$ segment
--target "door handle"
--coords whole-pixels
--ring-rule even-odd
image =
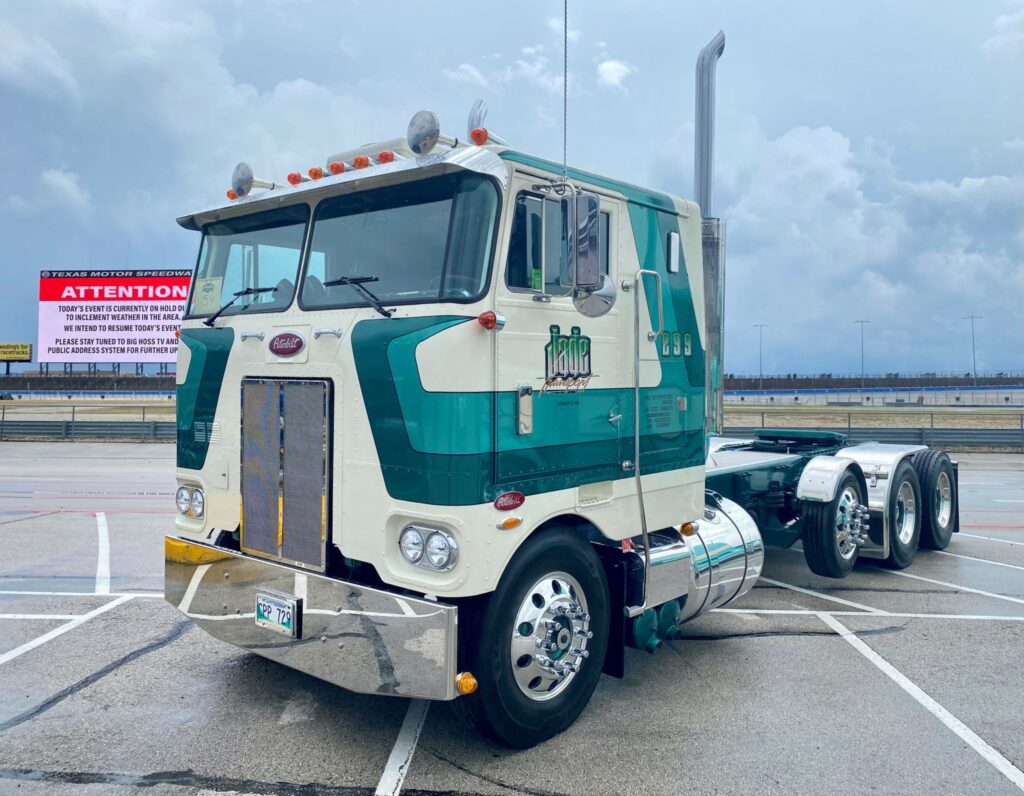
[[[652,276],[655,280],[657,303],[657,312],[658,326],[657,331],[651,330],[648,334],[648,340],[653,341],[664,332],[665,327],[661,277],[660,273],[654,270],[644,269],[637,270],[636,279],[639,294],[639,286],[647,276]]]

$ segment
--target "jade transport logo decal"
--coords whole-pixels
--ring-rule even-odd
[[[268,346],[271,352],[278,356],[287,357],[296,355],[304,348],[304,340],[300,335],[290,332],[283,332],[273,337],[269,342]]]
[[[592,376],[591,367],[591,339],[582,335],[579,327],[572,327],[569,335],[562,335],[558,325],[550,325],[550,341],[545,345],[545,377],[542,391],[578,391],[586,388]]]

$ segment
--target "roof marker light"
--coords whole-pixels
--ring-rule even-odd
[[[395,161],[395,154],[393,151],[385,150],[378,153],[377,157],[378,163],[389,163]]]
[[[346,166],[345,162],[335,161],[329,164],[328,169],[332,175],[336,175],[344,173]]]
[[[356,169],[362,169],[368,167],[370,164],[370,160],[367,156],[363,155],[358,155],[353,160],[353,164]]]
[[[238,199],[238,194],[232,189],[228,189],[226,193],[227,198],[231,201],[234,201]]]
[[[470,131],[470,137],[474,144],[481,146],[485,145],[488,142],[489,136],[487,128],[477,127]]]
[[[323,169],[319,167],[313,167],[308,170],[308,174],[309,178],[313,180],[317,180],[323,177],[324,175]]]
[[[288,174],[287,179],[290,184],[294,186],[299,185],[302,181],[302,176],[299,172],[295,172]]]

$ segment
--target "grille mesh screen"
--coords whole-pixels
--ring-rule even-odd
[[[242,530],[242,544],[247,549],[269,555],[277,555],[279,458],[280,436],[280,404],[278,383],[266,381],[242,381],[242,437],[241,486],[243,517]]]
[[[326,388],[324,383],[306,383],[288,382],[283,385],[285,414],[283,478],[285,499],[283,505],[284,536],[283,553],[284,558],[320,565],[324,546],[322,521],[325,494]]]
[[[242,546],[245,550],[322,570],[324,566],[327,497],[328,383],[323,381],[278,381],[250,379],[242,381],[242,466],[241,487],[243,510]],[[281,530],[281,543],[278,547],[279,526]]]

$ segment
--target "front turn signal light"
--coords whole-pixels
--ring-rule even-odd
[[[478,681],[472,673],[468,672],[462,672],[457,675],[455,680],[456,684],[456,689],[460,695],[468,695],[474,693],[478,687]]]

